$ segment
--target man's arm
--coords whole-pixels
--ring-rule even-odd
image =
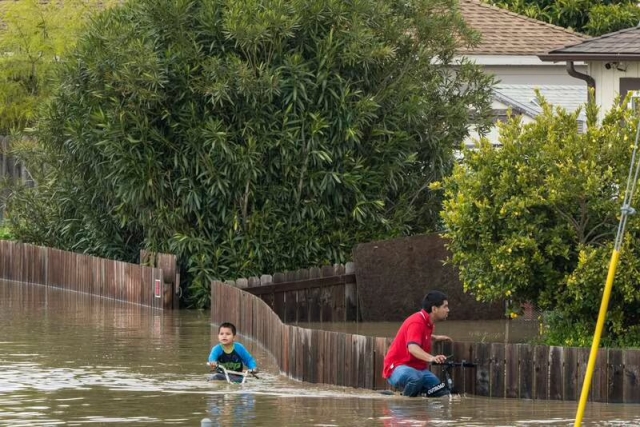
[[[408,344],[408,349],[409,353],[418,359],[424,361],[428,363],[444,363],[447,358],[443,355],[432,355],[426,352],[418,345],[414,343]]]
[[[443,335],[432,335],[432,340],[435,342],[443,341],[447,341],[452,342],[453,340],[449,336]]]

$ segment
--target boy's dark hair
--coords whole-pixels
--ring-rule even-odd
[[[225,323],[220,324],[219,329],[219,333],[222,328],[226,328],[231,329],[232,333],[232,335],[236,336],[236,328],[234,324],[227,322],[223,322]]]
[[[442,306],[446,300],[448,300],[447,295],[442,292],[438,291],[432,291],[427,293],[424,298],[422,303],[422,307],[427,313],[431,313],[433,306],[438,307]]]

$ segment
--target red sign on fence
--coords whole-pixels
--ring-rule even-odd
[[[161,296],[161,280],[159,279],[155,279],[155,296],[156,298],[160,298]]]

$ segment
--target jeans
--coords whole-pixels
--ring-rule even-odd
[[[437,397],[450,394],[449,389],[440,380],[437,376],[427,369],[423,370],[419,370],[405,365],[400,365],[394,369],[391,376],[388,381],[392,387],[403,390],[403,395],[411,397],[415,397],[421,394],[426,394],[431,397]],[[435,390],[432,390],[436,387],[439,387]]]

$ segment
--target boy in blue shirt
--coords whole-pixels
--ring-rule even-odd
[[[208,363],[213,371],[219,366],[224,367],[227,371],[234,372],[242,372],[244,364],[252,373],[257,373],[257,364],[255,360],[246,348],[242,344],[235,342],[236,332],[236,327],[231,323],[225,322],[220,325],[218,334],[219,344],[213,347],[208,358]],[[224,375],[220,374],[216,374],[212,379],[225,379]],[[217,378],[218,375],[222,375],[222,378]]]

